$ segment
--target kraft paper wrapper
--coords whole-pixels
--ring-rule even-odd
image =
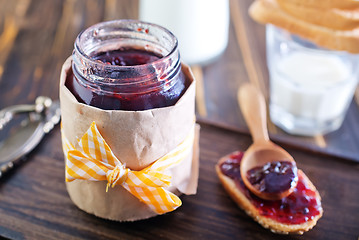
[[[89,128],[91,123],[95,121],[101,134],[119,160],[132,170],[138,170],[142,169],[172,150],[183,141],[194,125],[195,81],[189,67],[182,63],[182,70],[185,75],[192,83],[176,105],[168,107],[142,111],[132,111],[104,110],[79,103],[65,85],[66,77],[72,73],[71,64],[73,59],[69,57],[65,62],[62,68],[60,80],[60,98],[62,117],[62,128],[67,139],[77,148],[78,141]],[[157,215],[130,193],[121,186],[115,186],[106,193],[106,181],[75,180],[66,183],[67,189],[71,199],[79,208],[87,212],[103,218],[120,221],[133,221],[147,218]],[[193,154],[185,159],[178,165],[166,172],[172,175],[171,186],[167,189],[176,194],[195,194],[197,189],[199,160],[198,159],[198,148],[199,126],[196,126],[196,133],[195,140],[192,150]]]

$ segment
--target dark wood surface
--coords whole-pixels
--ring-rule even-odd
[[[229,197],[220,184],[213,168],[220,157],[239,149],[246,149],[252,140],[247,135],[225,130],[202,123],[200,144],[201,148],[199,185],[198,192],[195,196],[182,196],[183,205],[177,210],[172,213],[146,220],[130,223],[121,223],[99,219],[80,210],[72,204],[65,189],[64,178],[64,163],[61,149],[54,147],[61,145],[59,128],[45,138],[43,142],[29,157],[29,161],[7,175],[0,183],[0,232],[2,236],[14,239],[163,239],[297,239],[357,239],[359,222],[359,204],[358,200],[359,192],[358,166],[354,163],[348,162],[343,162],[336,158],[319,156],[290,148],[286,149],[297,159],[298,167],[303,169],[318,189],[323,199],[324,216],[319,221],[316,227],[302,236],[282,236],[273,234],[256,223],[241,210],[236,205]]]
[[[204,98],[198,100],[198,105],[204,106],[205,111],[198,112],[198,119],[202,126],[200,142],[200,172],[198,192],[196,196],[182,196],[183,206],[174,212],[147,220],[131,223],[120,223],[100,219],[85,213],[75,207],[69,198],[64,185],[64,166],[59,127],[55,128],[27,158],[26,162],[0,179],[0,236],[13,239],[357,239],[359,235],[359,167],[357,162],[359,158],[359,129],[357,125],[359,118],[358,105],[354,100],[341,130],[326,136],[318,136],[314,138],[305,138],[287,135],[268,122],[272,138],[294,155],[299,167],[303,169],[316,186],[323,198],[324,215],[315,228],[303,236],[282,236],[273,234],[256,223],[237,207],[223,190],[215,173],[214,166],[220,157],[235,150],[245,150],[251,142],[236,100],[236,90],[243,81],[254,81],[268,97],[268,75],[265,64],[264,27],[251,21],[246,12],[251,0],[233,0],[231,4],[231,19],[229,41],[227,50],[217,61],[205,66],[192,66],[196,73],[204,77],[200,79],[203,84]],[[112,0],[51,0],[0,0],[0,109],[13,104],[32,103],[38,94],[58,98],[58,82],[62,63],[72,52],[74,39],[80,31],[99,21],[122,18],[137,18],[137,1],[129,0],[116,1]],[[257,75],[253,78],[253,64]]]

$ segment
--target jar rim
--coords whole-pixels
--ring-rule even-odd
[[[172,32],[165,28],[161,26],[156,24],[138,20],[130,19],[121,19],[117,20],[114,20],[102,22],[95,24],[84,30],[80,32],[76,38],[74,45],[74,49],[81,54],[81,57],[85,58],[87,62],[105,67],[108,69],[119,70],[124,70],[135,69],[145,67],[151,65],[156,65],[164,61],[168,60],[175,54],[178,49],[178,40]],[[149,29],[154,28],[164,32],[169,36],[174,43],[170,50],[167,54],[156,60],[152,62],[138,65],[128,66],[113,65],[109,65],[98,60],[91,58],[83,49],[80,45],[81,37],[88,33],[97,29],[100,27],[104,27],[116,25],[117,23],[118,27],[125,26],[131,24],[137,24],[146,26],[150,28],[137,28],[137,32],[141,32],[145,31],[145,33],[149,33]]]
[[[95,91],[103,92],[112,91],[112,87],[116,87],[120,93],[125,93],[130,88],[136,85],[138,92],[142,92],[155,91],[170,81],[173,85],[172,79],[176,79],[175,77],[181,69],[181,65],[177,38],[170,31],[163,27],[158,25],[137,20],[124,19],[101,22],[90,27],[81,32],[76,39],[73,54],[73,72],[77,77],[78,81]],[[123,66],[109,64],[95,58],[97,53],[108,52],[122,48],[137,49],[155,53],[159,55],[158,59],[144,64]]]

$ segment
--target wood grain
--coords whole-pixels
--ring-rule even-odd
[[[250,145],[251,140],[236,100],[237,89],[241,83],[249,81],[249,76],[239,42],[236,36],[235,17],[232,16],[228,46],[224,54],[215,61],[205,66],[201,66],[205,99],[206,117],[197,116],[202,126],[200,142],[201,151],[200,160],[200,173],[198,193],[194,196],[182,196],[183,206],[175,212],[143,221],[131,223],[120,223],[100,219],[81,211],[73,205],[66,191],[64,181],[64,164],[59,127],[55,128],[27,158],[26,162],[0,180],[0,237],[15,239],[357,239],[359,222],[359,173],[358,164],[344,159],[359,160],[359,129],[357,125],[359,113],[357,104],[352,104],[342,128],[337,132],[324,136],[325,146],[319,147],[313,138],[302,138],[288,135],[279,130],[270,135],[271,139],[285,147],[295,158],[298,164],[317,186],[323,198],[324,215],[315,228],[302,237],[275,235],[259,226],[233,203],[220,184],[213,167],[220,157],[237,149],[244,150]],[[123,18],[137,18],[138,1],[128,0],[51,0],[0,0],[0,108],[15,104],[32,103],[38,95],[46,95],[58,99],[58,82],[62,63],[72,52],[74,40],[80,31],[99,21]],[[252,0],[234,0],[238,7],[236,14],[241,14],[248,45],[256,71],[260,68],[263,89],[268,90],[268,74],[265,61],[264,28],[251,20],[247,14],[247,9]]]
[[[195,65],[190,67],[196,80],[196,104],[197,114],[198,114],[202,117],[207,117],[207,113],[205,96],[205,92],[203,78],[203,72],[202,67],[198,65]]]

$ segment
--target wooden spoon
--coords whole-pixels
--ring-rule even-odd
[[[253,143],[246,151],[241,161],[240,172],[244,183],[251,192],[262,199],[273,200],[282,199],[292,193],[297,184],[297,179],[298,181],[296,164],[292,156],[286,151],[277,145],[270,141],[268,134],[266,123],[266,106],[264,97],[260,91],[253,85],[249,83],[245,83],[238,89],[238,101],[243,115],[248,126],[253,139]],[[273,162],[275,161],[290,161],[293,165],[293,170],[296,177],[294,178],[290,188],[287,189],[280,192],[271,193],[259,190],[251,184],[247,177],[247,172],[253,168],[263,166],[267,163]]]

